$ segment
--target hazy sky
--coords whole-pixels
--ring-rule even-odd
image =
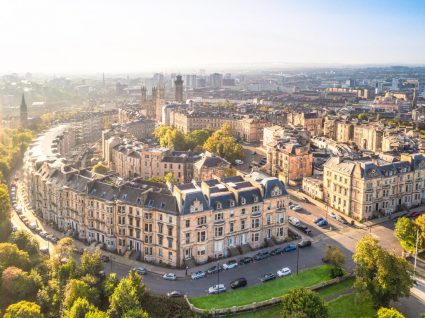
[[[0,72],[133,72],[174,70],[181,71],[191,67],[211,69],[237,63],[239,65],[293,63],[361,64],[370,63],[425,64],[425,1],[402,0],[398,1],[346,1],[296,0],[292,1],[204,0],[147,1],[137,0],[0,0]]]

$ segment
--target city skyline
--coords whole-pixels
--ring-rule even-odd
[[[413,1],[377,1],[370,4],[363,0],[355,4],[338,4],[334,1],[312,2],[267,1],[260,3],[249,1],[236,1],[229,3],[222,1],[207,2],[183,1],[176,3],[169,1],[158,1],[151,5],[144,1],[91,1],[87,3],[80,1],[69,2],[45,0],[34,3],[29,1],[5,2],[0,5],[0,35],[5,49],[0,52],[0,68],[2,72],[84,73],[107,72],[111,73],[128,72],[176,71],[180,72],[202,68],[220,69],[291,66],[310,66],[387,65],[391,64],[412,65],[425,65],[425,45],[417,35],[425,31],[424,4]]]

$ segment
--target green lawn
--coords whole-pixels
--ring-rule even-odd
[[[279,318],[280,310],[280,305],[275,305],[277,306],[268,307],[257,311],[233,316],[233,317],[238,318],[261,318],[265,317],[270,318]],[[323,288],[318,291],[322,298],[326,298],[330,296],[346,290],[352,287],[352,285],[354,282],[354,278],[349,278],[337,284],[333,285]]]
[[[348,295],[341,296],[329,302],[328,305],[330,316],[330,318],[338,318],[342,317],[347,318],[372,318],[376,317],[376,311],[370,301],[358,299],[355,294],[350,294]]]
[[[254,285],[256,286],[241,289],[228,293],[223,293],[219,295],[213,295],[194,298],[191,299],[191,303],[197,307],[203,309],[224,308],[243,305],[270,299],[274,297],[279,297],[291,290],[298,287],[309,287],[325,281],[330,280],[330,265],[324,265],[301,272],[297,275],[293,275],[262,284]]]

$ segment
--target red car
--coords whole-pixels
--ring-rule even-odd
[[[409,215],[409,218],[415,219],[421,215],[423,213],[419,212],[413,212],[413,213]]]

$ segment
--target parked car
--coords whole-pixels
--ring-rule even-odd
[[[291,274],[291,272],[290,268],[286,267],[283,268],[277,271],[277,273],[278,277],[282,277],[287,276]]]
[[[223,269],[226,270],[234,268],[238,266],[238,262],[235,260],[231,260],[227,261],[227,262],[223,264]]]
[[[17,226],[12,224],[12,232],[16,232],[18,230]]]
[[[343,224],[348,224],[348,222],[345,218],[341,216],[337,216],[336,219],[337,221]]]
[[[212,267],[207,270],[207,273],[210,274],[214,274],[222,270],[222,267],[220,265],[216,265]]]
[[[110,261],[110,257],[106,255],[101,255],[101,260],[104,262],[109,262]]]
[[[303,240],[299,242],[298,245],[299,248],[303,248],[306,247],[311,246],[312,242],[309,240]]]
[[[329,216],[335,219],[337,218],[337,216],[334,212],[330,211],[328,213]]]
[[[77,248],[75,251],[76,254],[81,255],[84,253],[85,249],[86,248]]]
[[[141,266],[142,267],[138,267],[136,270],[137,273],[141,275],[146,275],[147,273],[146,268]]]
[[[225,284],[217,284],[219,285],[215,285],[209,288],[208,291],[209,294],[215,294],[223,292],[227,291],[226,290],[226,289],[224,285]]]
[[[289,223],[293,225],[294,226],[298,226],[300,223],[299,219],[295,218],[297,217],[289,216],[288,219]]]
[[[282,249],[280,248],[274,248],[274,249],[270,251],[270,255],[273,256],[282,254]]]
[[[295,205],[291,207],[292,210],[296,212],[299,212],[303,210],[302,207],[298,206],[299,205]]]
[[[239,278],[235,280],[230,283],[230,287],[233,289],[234,289],[246,286],[247,284],[247,280],[244,278]]]
[[[291,207],[295,205],[292,201],[289,201],[288,204],[289,207]]]
[[[257,261],[262,260],[269,257],[269,252],[267,251],[260,251],[262,252],[258,252],[255,256],[254,259]]]
[[[50,253],[49,254],[49,249],[46,247],[42,247],[44,248],[40,248],[40,252],[45,255],[49,255]]]
[[[184,293],[180,291],[174,290],[176,291],[167,292],[167,297],[172,298],[183,297],[184,295]]]
[[[303,201],[306,203],[311,203],[311,201],[310,201],[305,197],[304,196]]]
[[[300,224],[300,225],[296,227],[303,232],[308,235],[311,235],[312,231],[311,230],[308,226],[304,224]]]
[[[166,280],[175,281],[176,279],[176,275],[173,273],[167,273],[163,275],[163,278]]]
[[[245,257],[239,261],[240,266],[241,265],[246,264],[248,264],[254,261],[253,257],[247,256]]]
[[[195,280],[198,279],[202,278],[206,276],[206,273],[203,271],[198,271],[191,274],[191,279]]]
[[[41,231],[39,234],[41,237],[46,238],[48,234],[46,231]]]
[[[265,274],[260,278],[261,282],[266,282],[276,279],[276,274],[272,273],[269,273]]]
[[[295,251],[297,248],[298,247],[294,244],[290,244],[288,245],[283,248],[283,252],[288,252]]]
[[[237,159],[236,161],[235,159],[235,164],[238,165],[242,165],[245,163],[241,160]]]
[[[329,223],[325,220],[323,220],[319,222],[316,224],[320,227],[324,227],[329,225]]]
[[[421,215],[421,213],[419,212],[415,212],[411,213],[408,217],[408,218],[415,219]]]

